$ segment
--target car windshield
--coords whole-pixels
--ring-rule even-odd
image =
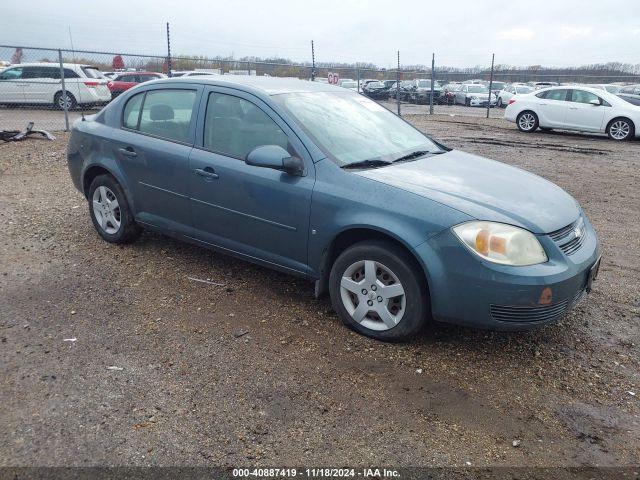
[[[335,92],[292,93],[272,96],[274,100],[293,116],[299,125],[334,162],[341,166],[368,160],[393,160],[417,150],[437,152],[442,150],[422,133],[388,110],[377,103],[353,92]]]
[[[469,85],[468,88],[468,92],[471,93],[488,93],[488,89],[486,86],[478,85]]]
[[[604,88],[607,92],[612,93],[618,93],[621,89],[621,87],[617,85],[605,85]]]
[[[369,88],[384,88],[384,84],[381,82],[370,82],[368,85]]]
[[[495,90],[499,90],[504,88],[506,84],[503,82],[495,82],[495,80],[492,84],[492,89]]]
[[[81,67],[86,76],[89,78],[99,79],[106,78],[102,73],[101,71],[94,67],[88,67],[84,66],[86,67]]]

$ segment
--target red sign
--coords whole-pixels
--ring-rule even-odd
[[[328,73],[328,83],[330,84],[337,85],[339,81],[339,77],[338,73],[330,73],[332,72]]]

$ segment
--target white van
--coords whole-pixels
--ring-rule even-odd
[[[72,109],[79,105],[98,105],[108,103],[111,99],[111,94],[107,86],[108,80],[98,69],[89,65],[63,63],[66,95],[63,95],[60,65],[53,63],[26,63],[15,65],[0,71],[0,104],[49,104],[60,109]]]

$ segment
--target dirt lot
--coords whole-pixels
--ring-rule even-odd
[[[342,326],[325,299],[314,301],[312,284],[150,233],[131,246],[119,247],[102,242],[91,225],[85,200],[71,185],[65,162],[65,137],[53,143],[37,140],[0,146],[0,448],[0,465],[276,465],[502,466],[637,465],[640,451],[640,196],[640,142],[617,144],[600,137],[557,133],[522,134],[501,119],[414,116],[409,119],[448,145],[501,160],[539,174],[561,185],[580,201],[601,236],[604,260],[595,289],[562,323],[529,333],[493,333],[435,324],[409,345],[381,344],[356,335]],[[187,277],[210,279],[224,286],[194,282]]]

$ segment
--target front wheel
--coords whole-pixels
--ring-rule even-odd
[[[399,341],[408,339],[416,335],[426,323],[428,312],[428,294],[424,274],[407,252],[389,242],[381,241],[364,241],[356,244],[341,253],[334,263],[330,274],[329,285],[330,294],[333,306],[345,325],[366,336],[383,341]]]
[[[90,185],[88,198],[90,215],[95,228],[100,236],[108,242],[119,244],[129,243],[137,239],[141,232],[141,228],[136,223],[130,209],[124,192],[118,182],[111,175],[105,174],[96,177]]]
[[[498,97],[497,104],[497,105],[499,108],[503,108],[503,102],[501,97]]]
[[[539,125],[539,121],[537,116],[534,112],[530,111],[525,111],[518,114],[516,121],[519,130],[526,133],[530,133],[535,131]]]
[[[632,123],[628,120],[624,118],[620,118],[612,121],[609,125],[607,129],[607,133],[610,138],[617,141],[624,141],[628,140],[633,137],[634,133],[634,127]]]

